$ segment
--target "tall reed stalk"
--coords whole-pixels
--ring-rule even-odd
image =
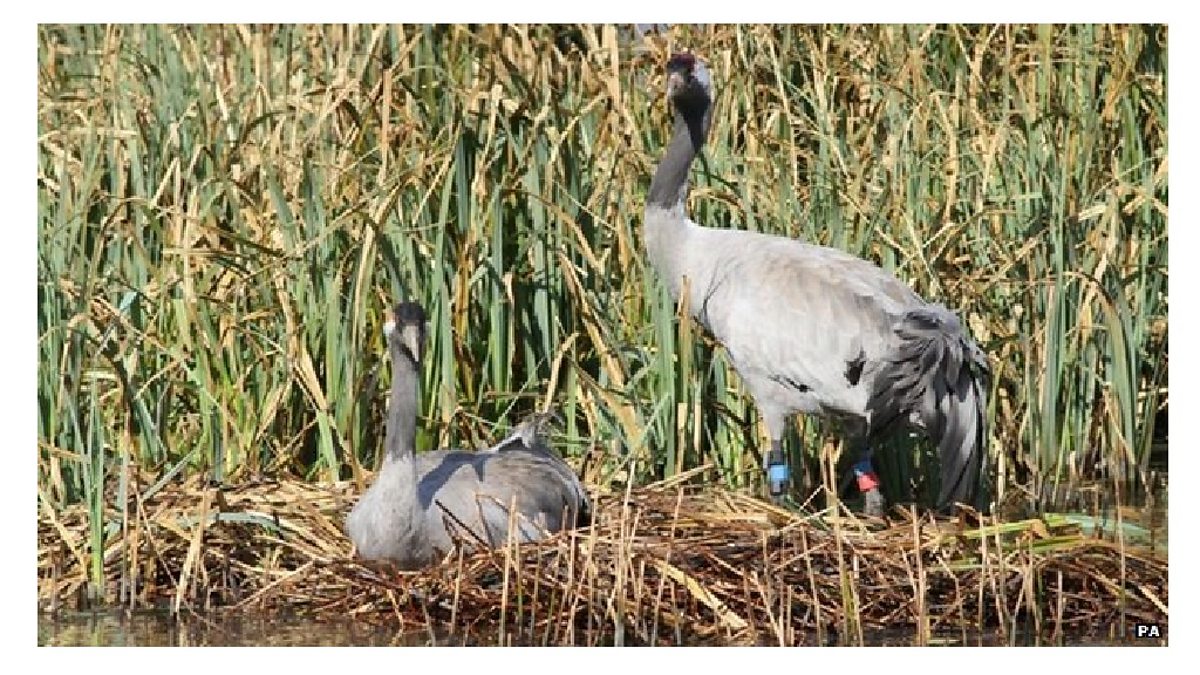
[[[723,353],[673,306],[645,262],[640,226],[645,187],[670,130],[661,69],[669,50],[691,48],[710,62],[717,90],[712,135],[689,202],[696,221],[805,238],[878,261],[922,294],[958,310],[993,361],[992,457],[1001,493],[1018,484],[1038,497],[1081,478],[1144,476],[1157,413],[1166,406],[1167,31],[1163,26],[683,26],[633,42],[612,26],[43,26],[39,27],[38,176],[39,493],[54,507],[86,499],[100,539],[124,517],[108,495],[120,479],[152,483],[170,470],[232,481],[271,474],[334,482],[375,466],[382,434],[386,361],[380,328],[385,308],[399,296],[422,302],[431,317],[421,444],[473,446],[494,438],[522,412],[552,405],[563,411],[566,455],[605,450],[591,481],[646,481],[712,462],[711,479],[735,486],[759,481],[757,414]],[[900,439],[884,460],[889,494],[927,497],[936,490],[928,445]],[[801,436],[808,484],[819,485],[822,425],[807,424]]]

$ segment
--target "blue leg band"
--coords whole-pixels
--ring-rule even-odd
[[[789,468],[787,464],[773,464],[768,467],[768,476],[772,484],[781,484],[787,482],[789,478]]]

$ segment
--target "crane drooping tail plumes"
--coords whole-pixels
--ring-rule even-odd
[[[990,367],[985,356],[963,329],[957,317],[943,306],[933,303],[907,311],[893,330],[898,340],[892,353],[875,362],[871,378],[873,385],[868,404],[870,436],[886,436],[902,426],[921,427],[937,445],[941,467],[938,506],[944,509],[957,502],[984,509],[985,490],[976,490],[987,439],[986,398],[990,383]]]
[[[780,236],[699,225],[685,215],[689,170],[706,139],[712,115],[712,79],[703,63],[692,54],[674,54],[666,66],[666,89],[674,114],[672,137],[652,177],[645,206],[643,233],[650,262],[676,302],[686,292],[689,311],[723,346],[758,407],[772,442],[763,455],[771,498],[782,500],[791,477],[782,441],[789,417],[800,413],[839,418],[858,456],[855,469],[868,513],[881,514],[884,501],[871,462],[871,444],[902,427],[922,428],[939,448],[943,474],[938,506],[945,509],[955,501],[987,508],[978,488],[986,452],[986,396],[990,376],[986,359],[955,317],[942,306],[926,302],[902,282],[873,263],[838,250]]]

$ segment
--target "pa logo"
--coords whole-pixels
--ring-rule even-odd
[[[1158,624],[1152,623],[1138,623],[1134,625],[1133,632],[1134,638],[1145,639],[1151,639],[1162,638],[1164,634],[1163,627]]]

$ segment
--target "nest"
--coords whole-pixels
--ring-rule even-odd
[[[1077,526],[1038,518],[1006,524],[987,518],[945,520],[896,508],[888,521],[858,518],[843,511],[800,514],[724,489],[687,487],[687,475],[649,487],[596,496],[596,518],[592,527],[559,533],[542,542],[481,551],[457,550],[439,564],[415,573],[357,561],[341,526],[357,494],[348,483],[324,486],[301,482],[212,487],[195,478],[129,499],[124,512],[107,511],[104,526],[92,530],[85,506],[54,512],[42,502],[38,535],[39,606],[43,612],[81,603],[119,604],[131,608],[168,607],[176,613],[242,612],[297,615],[396,624],[398,630],[419,630],[469,643],[476,639],[524,644],[802,644],[862,640],[865,631],[904,628],[918,644],[987,629],[1051,636],[1090,634],[1129,622],[1167,624],[1167,562],[1146,551],[1082,534]]]

